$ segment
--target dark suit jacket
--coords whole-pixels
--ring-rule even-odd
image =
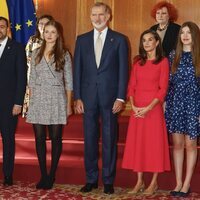
[[[0,59],[0,109],[7,110],[8,108],[8,110],[12,109],[13,105],[15,104],[19,105],[23,105],[23,102],[26,84],[26,78],[27,74],[26,73],[27,69],[26,58],[24,47],[24,46],[11,39],[8,39],[8,40],[2,55]]]
[[[112,107],[114,102],[116,98],[125,99],[126,95],[127,82],[128,76],[128,51],[127,38],[123,35],[110,29],[108,29],[103,49],[99,68],[97,69],[95,58],[94,47],[94,42],[93,37],[94,31],[91,31],[82,35],[78,36],[75,49],[74,60],[74,98],[83,100],[85,108],[93,108],[97,101],[97,96],[100,104],[105,107]]]
[[[165,55],[168,56],[171,51],[176,48],[176,46],[178,35],[180,29],[180,25],[170,22],[168,26],[163,40],[162,45]],[[151,29],[156,31],[159,25],[159,24],[152,26]]]

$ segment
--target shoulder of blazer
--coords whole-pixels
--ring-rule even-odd
[[[84,39],[88,38],[93,37],[94,31],[92,30],[90,31],[77,36],[77,39],[81,40],[79,39]]]
[[[158,27],[159,24],[158,24],[151,26],[150,29],[156,31]]]
[[[127,36],[119,32],[113,30],[109,28],[107,34],[108,37],[113,37],[117,39],[117,38],[120,39],[121,38],[122,39],[126,39],[127,40],[128,39]]]
[[[5,46],[5,48],[10,47],[12,47],[14,44],[14,40],[13,40],[9,38],[8,38],[7,42]]]
[[[170,21],[168,28],[170,30],[175,31],[179,31],[181,26],[175,23],[171,22]]]
[[[25,52],[25,46],[22,44],[12,39],[8,38],[8,40],[6,44],[6,47],[11,46],[9,47],[15,49],[13,50],[18,50],[23,49]]]
[[[124,36],[122,33],[115,31],[109,28],[108,29],[107,35],[108,34],[112,34],[117,36],[121,36],[119,35]]]
[[[172,30],[179,30],[181,26],[175,23],[171,22],[170,22],[167,29]],[[153,25],[152,27],[149,28],[156,31],[159,25],[160,24],[155,24],[157,25]]]

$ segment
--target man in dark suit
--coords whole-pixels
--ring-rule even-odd
[[[17,123],[17,115],[21,112],[23,100],[25,92],[26,82],[26,68],[27,70],[25,51],[23,46],[13,40],[9,39],[7,35],[9,26],[8,21],[5,17],[0,17],[0,95],[0,129],[2,137],[3,145],[3,165],[4,181],[4,185],[8,186],[13,184],[13,180],[12,177],[14,165],[15,145],[15,131]]]
[[[102,177],[104,185],[104,193],[109,194],[115,193],[114,192],[113,184],[116,172],[116,156],[117,150],[116,146],[117,140],[117,113],[121,111],[125,100],[128,75],[128,47],[127,40],[125,36],[108,28],[108,22],[111,16],[111,10],[109,6],[98,1],[92,8],[90,17],[94,30],[77,37],[74,59],[74,89],[75,107],[76,113],[83,113],[84,123],[84,138],[85,144],[84,148],[85,156],[86,182],[85,186],[81,188],[81,192],[89,192],[93,189],[98,187],[98,150],[99,128],[99,116],[101,117],[102,127],[102,156],[103,160],[102,173]]]

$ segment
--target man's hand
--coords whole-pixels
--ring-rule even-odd
[[[22,106],[18,105],[15,104],[13,107],[13,108],[12,112],[13,116],[20,114],[22,110]]]
[[[114,103],[112,110],[113,114],[115,114],[121,111],[124,107],[124,103],[122,101],[116,100]]]
[[[79,99],[75,101],[74,107],[75,113],[81,114],[84,113],[84,106],[82,100]]]

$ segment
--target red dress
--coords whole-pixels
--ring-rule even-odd
[[[133,97],[135,106],[140,107],[144,107],[150,104],[155,97],[161,101],[153,109],[146,114],[144,118],[135,118],[133,111],[130,117],[125,149],[123,158],[122,167],[127,169],[131,169],[137,172],[162,172],[166,170],[170,170],[169,148],[168,143],[167,133],[163,110],[162,103],[165,97],[167,90],[168,86],[169,72],[169,66],[167,58],[164,58],[159,64],[154,64],[148,59],[144,66],[140,66],[138,62],[133,65],[133,70],[132,70],[128,88],[128,95]]]

